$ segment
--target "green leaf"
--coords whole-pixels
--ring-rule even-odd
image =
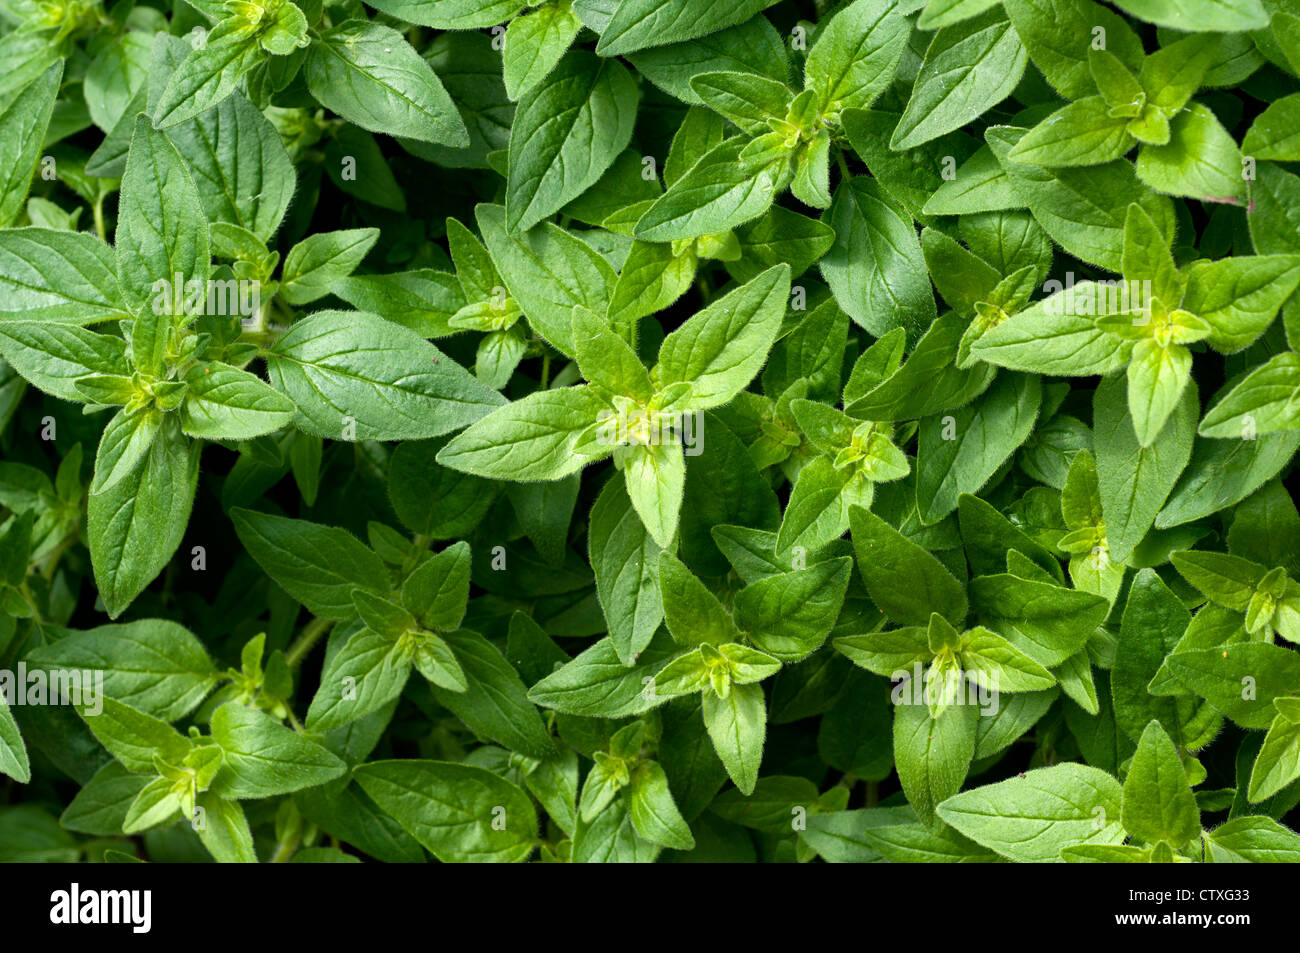
[[[400,130],[404,136],[423,142],[459,147],[469,145],[469,134],[451,98],[432,69],[395,29],[362,20],[349,20],[322,34],[310,47],[303,70],[308,87],[321,104],[364,129],[378,133]]]
[[[476,734],[493,740],[530,757],[549,758],[554,754],[554,749],[540,715],[528,696],[527,689],[515,671],[498,649],[482,636],[468,630],[463,629],[443,636],[463,670],[468,687],[463,693],[435,687],[434,694],[441,704],[450,710]]]
[[[75,386],[78,380],[93,375],[126,376],[131,370],[126,358],[126,347],[122,339],[71,325],[31,321],[0,322],[0,353],[12,368],[42,391],[63,399],[84,403],[88,398]]]
[[[1122,790],[1118,781],[1100,769],[1068,762],[1045,768],[1035,769],[1017,777],[964,792],[938,805],[938,816],[966,836],[1012,861],[1037,863],[1058,861],[1063,848],[1085,845],[1121,844],[1125,835],[1120,823]]]
[[[720,143],[701,158],[656,201],[636,223],[635,237],[648,241],[664,242],[721,233],[741,226],[764,213],[784,186],[785,159],[778,160],[754,171],[740,161],[741,150],[747,145],[746,136],[735,136]]]
[[[1142,43],[1129,23],[1109,8],[1091,0],[1006,0],[1004,7],[1035,66],[1041,70],[1048,83],[1067,99],[1072,100],[1091,95],[1097,91],[1089,67],[1089,51],[1096,37],[1095,27],[1103,31],[1107,50],[1115,55],[1130,69],[1137,69],[1143,58]]]
[[[1293,352],[1284,352],[1274,356],[1254,369],[1206,412],[1198,431],[1205,437],[1251,439],[1258,433],[1300,429],[1300,408],[1295,397],[1300,391],[1300,355]]]
[[[1167,145],[1146,145],[1140,150],[1136,167],[1138,177],[1158,192],[1192,197],[1204,200],[1240,204],[1245,202],[1246,190],[1241,153],[1233,139],[1206,106],[1193,102],[1170,122],[1170,139]]]
[[[0,698],[0,772],[24,784],[28,783],[31,779],[30,763],[24,742],[8,705]]]
[[[850,512],[851,533],[860,573],[873,602],[889,617],[904,625],[927,625],[932,611],[938,611],[954,624],[961,624],[967,612],[967,600],[963,586],[938,559],[905,537],[875,514],[859,507],[851,507]]]
[[[13,225],[24,205],[37,164],[63,76],[63,63],[59,61],[21,91],[0,113],[0,169],[4,170],[0,175],[0,227],[8,228]]]
[[[1280,713],[1274,718],[1264,739],[1251,771],[1248,793],[1249,802],[1257,803],[1275,795],[1300,777],[1300,724]]]
[[[978,492],[1019,445],[1028,438],[1036,421],[1042,394],[1039,378],[1027,375],[1001,374],[987,391],[971,404],[949,416],[930,416],[922,420],[918,438],[917,499],[920,517],[924,523],[935,523],[957,509],[960,494]]]
[[[1207,833],[1205,838],[1207,848],[1214,862],[1293,863],[1300,857],[1300,837],[1271,818],[1259,816],[1245,816],[1235,818]]]
[[[350,275],[362,261],[379,237],[379,229],[366,228],[317,233],[309,236],[289,250],[284,263],[279,292],[288,303],[300,306],[325,296],[335,282]]]
[[[685,484],[685,465],[683,455],[675,444],[653,444],[645,446],[631,446],[622,461],[627,491],[632,504],[654,541],[662,548],[670,546],[677,530]]]
[[[642,49],[696,38],[746,21],[772,4],[773,0],[721,0],[717,2],[690,0],[675,3],[668,0],[630,0],[619,4],[603,30],[597,50],[602,56],[610,57],[631,53]]]
[[[937,807],[959,791],[968,773],[975,749],[979,709],[972,705],[956,704],[942,708],[937,717],[932,714],[929,706],[917,699],[896,704],[893,728],[894,758],[900,782],[910,803],[923,823],[932,828],[938,827]],[[910,681],[895,687],[895,692],[922,691],[919,687],[910,688]]]
[[[172,764],[180,764],[192,748],[189,741],[163,720],[147,714],[110,697],[103,697],[94,705],[83,705],[79,712],[94,735],[122,765],[130,771],[152,775],[158,774],[154,761],[155,755]]]
[[[57,641],[37,648],[26,656],[27,664],[55,671],[99,671],[103,673],[103,692],[145,713],[169,722],[177,720],[195,708],[217,682],[218,674],[204,646],[192,632],[177,623],[160,619],[145,619],[118,625],[103,625],[84,631],[62,630]]]
[[[1026,52],[1009,20],[1001,10],[990,10],[974,18],[939,30],[928,46],[910,98],[891,140],[890,147],[897,150],[915,147],[968,123],[1008,96],[1019,82],[1028,60]]]
[[[231,18],[222,21],[213,28],[202,46],[192,48],[169,78],[154,108],[154,122],[157,129],[165,129],[194,118],[219,104],[236,91],[246,74],[267,57],[250,25],[242,19]]]
[[[128,317],[128,312],[118,283],[116,262],[112,247],[88,233],[32,228],[0,229],[0,325],[16,319],[82,324]]]
[[[1115,721],[1119,728],[1135,741],[1141,737],[1149,722],[1154,718],[1182,744],[1191,746],[1183,730],[1191,721],[1195,709],[1179,700],[1151,694],[1148,687],[1167,657],[1175,648],[1187,630],[1191,617],[1178,598],[1152,569],[1139,571],[1132,584],[1124,608],[1110,681],[1115,711]]]
[[[477,206],[476,215],[485,243],[510,295],[524,311],[532,328],[551,345],[568,355],[573,355],[572,314],[574,306],[581,306],[596,314],[605,314],[617,280],[614,270],[598,252],[585,242],[555,225],[542,223],[524,233],[510,234],[506,228],[505,210],[500,206],[486,205]]]
[[[160,288],[170,289],[173,301],[196,280],[202,288],[207,280],[210,267],[208,221],[188,166],[165,134],[155,131],[142,115],[137,120],[122,184],[115,244],[117,270],[124,299],[137,314],[150,307]]]
[[[563,2],[546,5],[512,20],[506,31],[503,52],[503,77],[507,93],[515,101],[546,78],[563,56],[582,27],[582,22],[573,11],[571,3]]]
[[[1151,721],[1143,731],[1124,783],[1122,803],[1122,824],[1129,834],[1153,845],[1163,841],[1175,847],[1182,846],[1200,835],[1200,814],[1185,771],[1173,742],[1157,721]]]
[[[1122,239],[1128,205],[1135,202],[1147,212],[1163,234],[1171,238],[1174,231],[1173,205],[1168,198],[1154,194],[1136,177],[1132,164],[1118,160],[1097,166],[1050,169],[1013,162],[1008,153],[1020,140],[1022,134],[1017,128],[994,126],[987,131],[986,139],[1010,179],[1016,196],[1026,204],[1044,230],[1068,252],[1085,261],[1116,272],[1120,271],[1122,263]]]
[[[1245,155],[1267,160],[1294,161],[1300,159],[1300,109],[1300,95],[1292,94],[1272,102],[1254,121],[1242,142],[1242,150]]]
[[[511,131],[510,159],[506,201],[506,225],[511,232],[527,229],[554,213],[595,183],[628,144],[637,110],[638,93],[631,75],[616,60],[603,60],[583,51],[570,51],[536,88],[522,97]]]
[[[912,344],[932,325],[938,312],[927,280],[921,248],[910,220],[896,209],[873,180],[859,176],[841,184],[823,221],[835,230],[836,240],[821,263],[822,272],[840,307],[869,332],[879,337],[896,327],[904,327]]]
[[[298,408],[297,425],[307,432],[337,440],[416,439],[441,435],[473,423],[504,402],[501,397],[412,331],[365,312],[320,311],[299,322],[277,340],[266,361],[271,384],[294,401]]]
[[[653,677],[677,647],[666,634],[654,638],[632,666],[624,666],[610,638],[600,640],[559,669],[533,686],[528,697],[537,704],[563,713],[585,717],[618,718],[641,713],[660,700],[653,695]]]
[[[798,661],[818,649],[831,631],[839,614],[850,579],[852,560],[842,556],[807,568],[769,576],[748,585],[737,594],[735,604],[736,620],[741,629],[750,633],[754,646],[783,661]]]
[[[1183,31],[1230,32],[1264,29],[1268,22],[1268,14],[1259,0],[1178,0],[1117,0],[1115,5],[1134,16],[1165,27]]]
[[[1083,166],[1100,164],[1122,157],[1134,144],[1134,139],[1126,129],[1127,121],[1124,117],[1115,118],[1110,115],[1110,107],[1101,96],[1089,96],[1063,107],[1043,120],[1025,135],[1007,155],[1013,161],[1042,166]]]
[[[257,863],[258,859],[254,847],[253,837],[243,809],[237,802],[220,797],[211,793],[204,793],[197,796],[196,805],[203,810],[203,824],[195,826],[200,839],[218,863]]]
[[[766,704],[762,687],[756,684],[741,685],[733,684],[726,698],[721,698],[711,689],[703,692],[703,715],[706,729],[717,753],[732,780],[743,794],[750,794],[756,785],[766,732]]]
[[[661,389],[679,382],[690,385],[689,406],[694,410],[703,410],[726,403],[750,381],[761,367],[778,332],[789,294],[790,273],[788,266],[780,265],[767,270],[756,278],[713,302],[666,337],[660,348],[656,374]]]
[[[1105,598],[1079,589],[1070,589],[1052,582],[1027,579],[1009,573],[975,576],[969,585],[972,608],[984,622],[1042,665],[1055,667],[1080,650],[1108,615],[1109,603]]]
[[[907,23],[890,0],[857,0],[836,13],[818,33],[805,64],[805,88],[817,91],[821,113],[833,115],[846,109],[866,109],[890,84],[906,45],[908,33]]]
[[[628,814],[640,838],[677,850],[692,850],[695,846],[695,839],[674,800],[663,768],[657,762],[649,761],[641,764],[633,771],[627,790]]]
[[[496,410],[455,437],[438,453],[438,462],[458,470],[484,477],[524,480],[559,480],[579,470],[591,460],[577,452],[579,438],[597,423],[602,412],[608,412],[608,407],[587,385],[536,392]]]
[[[175,417],[167,414],[157,437],[137,464],[111,487],[89,496],[87,511],[89,546],[96,584],[110,617],[117,618],[169,562],[180,543],[187,525],[197,486],[199,451],[182,433]]]
[[[254,375],[221,362],[209,362],[195,365],[183,378],[188,387],[181,409],[181,429],[189,436],[212,440],[246,440],[280,429],[292,422],[296,409],[293,402]]]
[[[274,796],[321,784],[342,774],[347,766],[325,748],[282,725],[263,712],[230,702],[218,708],[212,718],[212,738],[221,748],[225,758],[212,786],[213,793],[229,798],[260,798]]]
[[[351,593],[355,588],[376,592],[386,592],[389,588],[388,576],[378,556],[345,530],[243,509],[233,509],[230,514],[240,539],[251,555],[278,584],[315,614],[329,619],[348,620],[356,615]]]
[[[375,802],[442,862],[517,862],[528,859],[537,836],[537,815],[527,795],[514,784],[480,767],[427,760],[395,760],[371,762],[354,770],[357,781]]]
[[[1210,324],[1209,344],[1225,354],[1239,351],[1255,341],[1271,325],[1279,310],[1300,284],[1300,255],[1260,255],[1228,258],[1213,262],[1198,262],[1187,270],[1187,289],[1182,306]]]
[[[1149,446],[1141,447],[1127,408],[1123,384],[1116,376],[1102,381],[1094,395],[1094,434],[1097,470],[1110,560],[1119,563],[1127,561],[1133,550],[1148,532],[1190,458],[1198,404],[1195,386],[1188,387],[1169,419]]]

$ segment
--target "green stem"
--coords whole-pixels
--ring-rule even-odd
[[[286,653],[285,658],[290,669],[296,668],[320,638],[326,634],[335,623],[331,620],[315,617],[304,627]]]
[[[97,234],[101,241],[106,241],[106,230],[103,212],[103,196],[101,195],[96,197],[93,206],[94,221]]]
[[[697,273],[695,284],[698,291],[701,296],[703,304],[707,305],[711,297],[712,291],[706,277],[703,273]]]
[[[543,361],[540,385],[542,390],[546,390],[549,386],[551,357],[548,351],[543,354]]]
[[[839,149],[836,154],[838,164],[842,177],[842,181],[847,181],[852,178],[852,174],[850,170],[843,150]]]
[[[52,578],[62,557],[72,545],[76,544],[78,537],[75,532],[70,534],[50,552],[40,566],[39,570],[43,578],[48,581]]]
[[[284,863],[288,861],[297,848],[299,841],[299,833],[296,829],[292,836],[278,842],[269,863]]]

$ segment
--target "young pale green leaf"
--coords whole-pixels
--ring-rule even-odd
[[[764,362],[780,327],[790,289],[790,272],[788,266],[781,265],[767,270],[756,278],[716,300],[667,336],[660,347],[656,375],[661,389],[680,382],[690,386],[689,406],[694,410],[703,410],[726,403],[752,379]]]
[[[695,839],[674,800],[663,768],[655,761],[642,763],[632,774],[627,793],[629,815],[639,837],[675,850],[692,850],[695,845]]]
[[[496,410],[455,437],[438,454],[438,462],[460,471],[490,478],[524,480],[558,480],[578,471],[592,459],[577,452],[579,438],[599,422],[601,413],[609,413],[608,405],[586,385],[536,392]]]
[[[743,794],[749,794],[755,789],[766,733],[767,712],[763,688],[756,684],[733,684],[726,698],[721,698],[711,689],[703,692],[703,716],[706,729],[717,753],[732,780]]]
[[[153,117],[156,128],[165,129],[192,119],[221,103],[237,90],[244,76],[267,57],[250,25],[242,19],[228,18],[217,24],[206,38],[203,45],[192,48],[169,78],[154,109]]]
[[[503,79],[507,94],[513,100],[517,100],[546,78],[556,66],[582,28],[582,22],[574,12],[570,2],[543,4],[540,8],[513,19],[506,30],[503,52]]]
[[[113,698],[107,696],[97,700],[95,705],[83,705],[79,712],[94,735],[123,766],[132,772],[150,775],[157,774],[154,758],[158,757],[171,764],[179,765],[192,748],[189,741],[165,721],[147,714]]]
[[[284,262],[279,292],[287,303],[300,306],[320,298],[329,293],[333,284],[353,272],[379,238],[379,229],[364,228],[314,233],[289,250]]]
[[[188,371],[183,379],[187,385],[186,396],[181,408],[181,426],[186,435],[209,440],[246,440],[272,432],[286,426],[293,421],[296,407],[291,400],[251,373],[216,361],[196,365]]]
[[[1280,792],[1300,777],[1300,724],[1280,713],[1274,718],[1264,739],[1251,771],[1247,797],[1251,803],[1259,803]]]

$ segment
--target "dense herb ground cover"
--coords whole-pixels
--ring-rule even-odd
[[[1300,744],[1300,517],[1287,487],[1300,439],[1300,7],[1292,0],[855,0],[851,3],[756,0],[160,0],[156,2],[0,1],[0,746],[0,860],[439,861],[1299,861]]]

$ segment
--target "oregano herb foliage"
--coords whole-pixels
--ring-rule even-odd
[[[831,0],[66,0],[5,3],[0,23],[0,807],[0,861],[1300,863],[1300,515],[1294,497],[1300,441],[1300,8],[1291,0]]]

